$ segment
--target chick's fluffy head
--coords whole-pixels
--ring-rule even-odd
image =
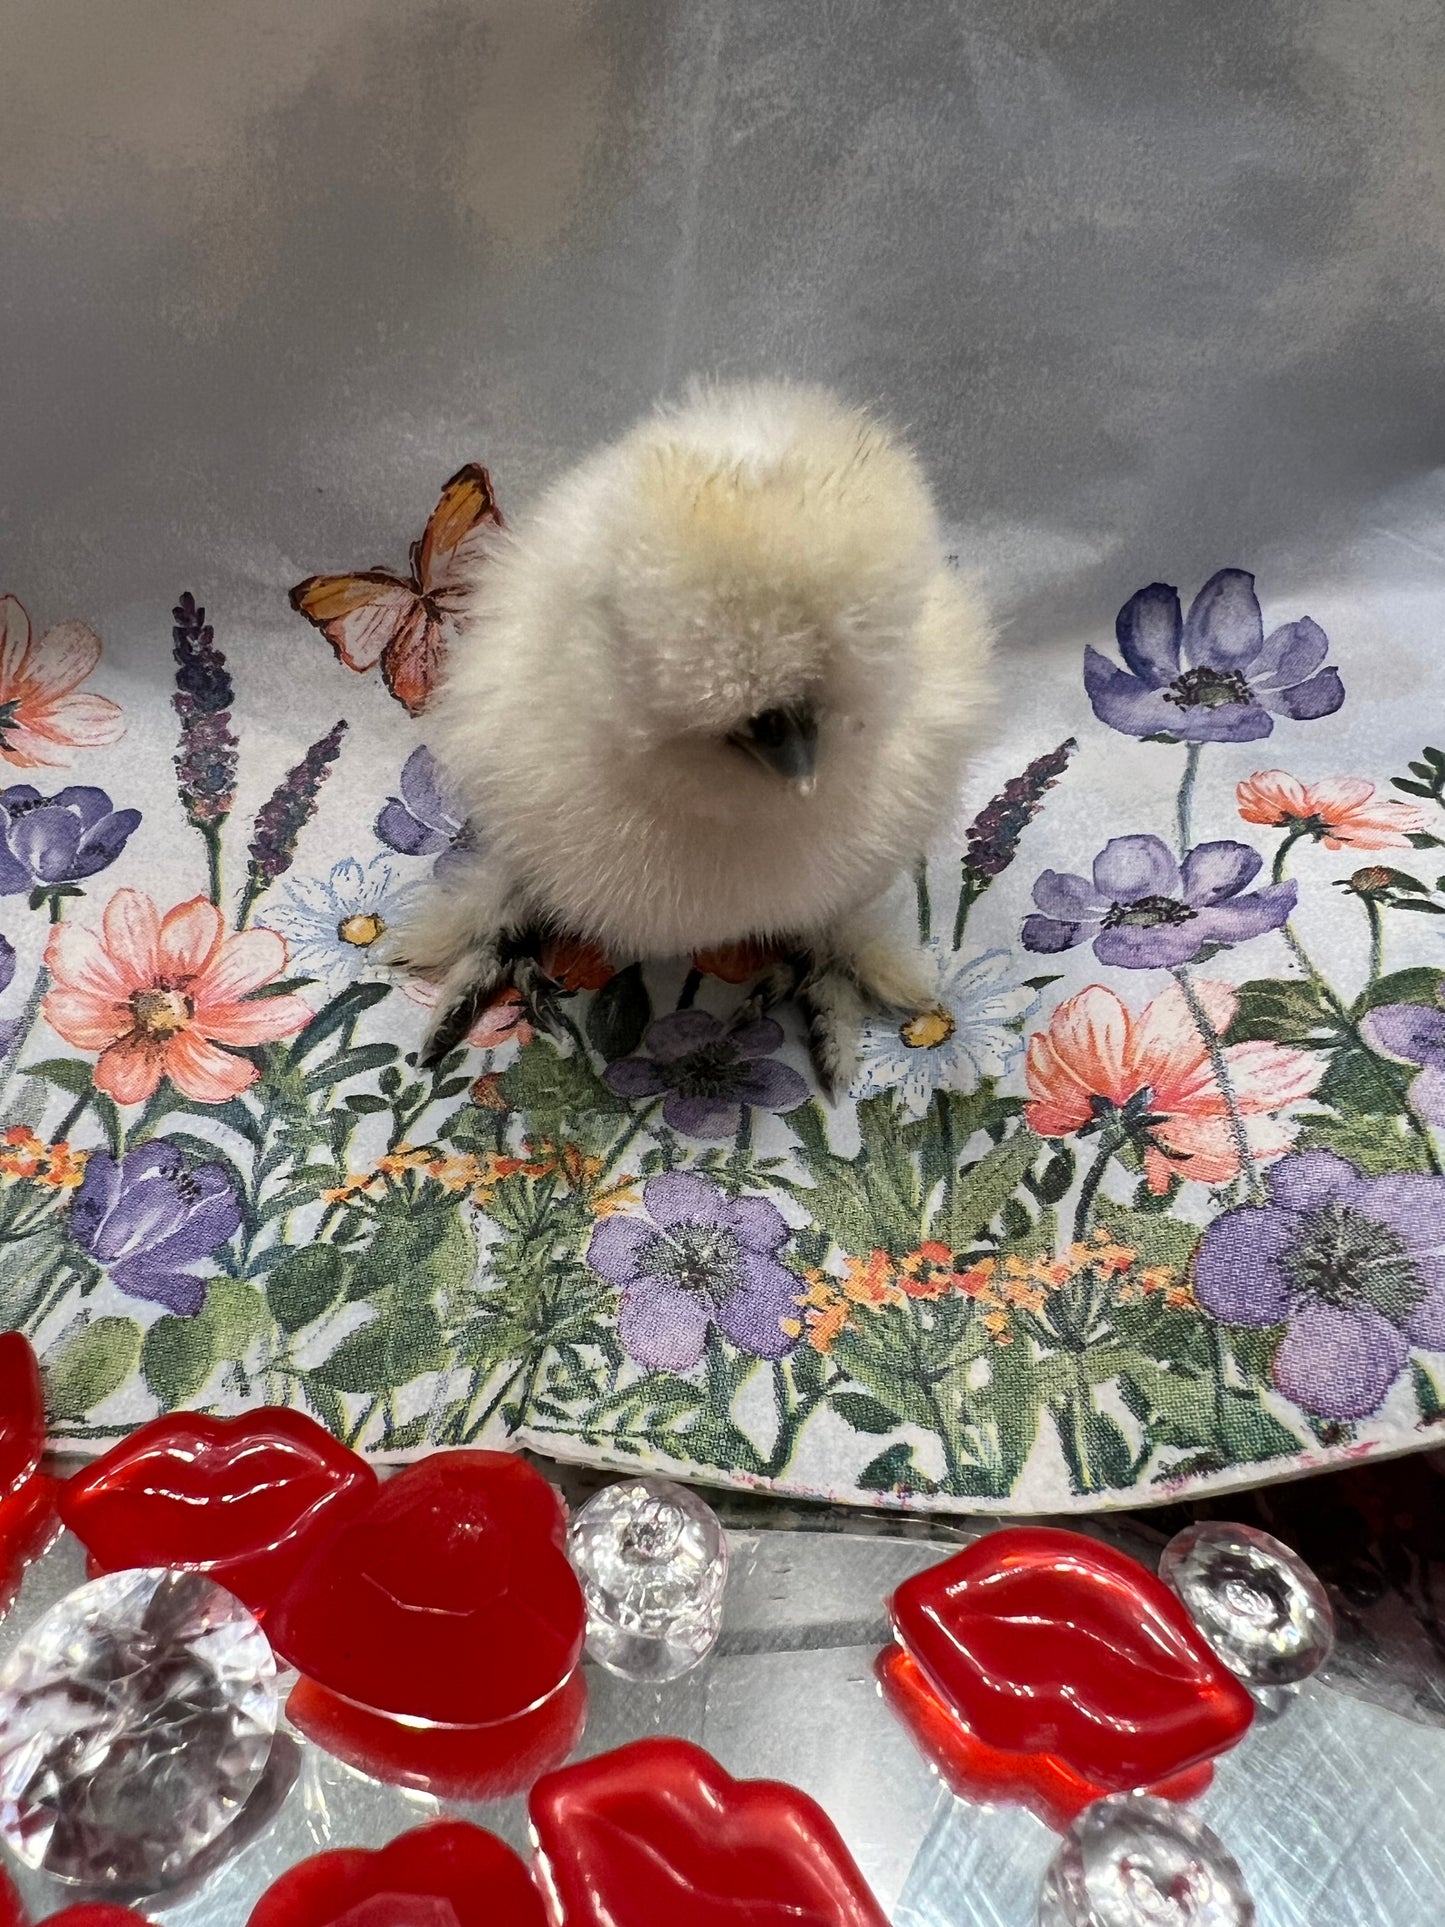
[[[818,714],[824,758],[831,733],[888,712],[939,554],[932,502],[913,456],[881,426],[820,391],[755,385],[703,392],[642,424],[618,449],[615,483],[598,531],[609,574],[607,633],[635,736],[659,745],[681,738],[724,740],[729,732],[763,711],[808,707]]]

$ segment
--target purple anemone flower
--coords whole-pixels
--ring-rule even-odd
[[[471,830],[456,801],[447,788],[433,754],[423,745],[413,751],[404,764],[400,779],[400,796],[390,796],[376,819],[375,831],[380,841],[401,855],[437,857],[432,873],[438,877],[459,866],[472,845]]]
[[[667,1093],[662,1115],[669,1125],[688,1136],[723,1139],[737,1132],[744,1106],[784,1112],[804,1102],[809,1092],[800,1073],[770,1057],[783,1041],[783,1030],[769,1019],[729,1027],[705,1011],[686,1009],[665,1016],[650,1025],[643,1041],[646,1054],[623,1059],[608,1066],[604,1074],[606,1085],[620,1095],[638,1099]]]
[[[1094,860],[1092,878],[1047,870],[1037,879],[1032,896],[1041,914],[1027,916],[1021,933],[1025,949],[1037,952],[1057,952],[1091,939],[1100,962],[1127,968],[1175,968],[1199,956],[1282,927],[1294,909],[1298,886],[1291,880],[1246,893],[1246,887],[1262,868],[1259,853],[1234,840],[1203,843],[1191,850],[1180,865],[1160,838],[1145,833],[1112,839]]]
[[[1272,1368],[1275,1385],[1303,1409],[1330,1420],[1355,1420],[1376,1411],[1406,1365],[1410,1345],[1445,1349],[1445,1179],[1411,1174],[1365,1178],[1353,1163],[1330,1152],[1316,1151],[1287,1156],[1271,1167],[1267,1179],[1271,1203],[1235,1209],[1212,1222],[1197,1251],[1194,1286],[1199,1303],[1224,1322],[1253,1326],[1286,1325]]]
[[[221,1165],[208,1162],[188,1171],[179,1148],[159,1139],[125,1153],[120,1161],[99,1150],[91,1153],[69,1217],[72,1234],[84,1251],[106,1269],[112,1283],[126,1295],[157,1302],[173,1312],[190,1317],[203,1307],[207,1281],[189,1269],[208,1258],[235,1233],[241,1221],[241,1204]]]
[[[1417,1115],[1428,1123],[1445,1126],[1445,1011],[1435,1005],[1395,1004],[1382,1006],[1368,1013],[1360,1023],[1360,1033],[1369,1047],[1398,1063],[1419,1068],[1409,1087],[1409,1103]]]
[[[1324,631],[1308,617],[1279,626],[1266,638],[1252,573],[1225,568],[1206,582],[1183,619],[1177,588],[1157,582],[1139,591],[1123,606],[1116,619],[1116,634],[1125,669],[1091,647],[1086,650],[1084,680],[1095,714],[1105,724],[1129,736],[1191,742],[1256,740],[1272,733],[1275,715],[1307,721],[1335,712],[1345,699],[1338,670],[1323,665],[1330,645]]]
[[[693,1173],[669,1172],[649,1179],[642,1190],[646,1216],[611,1214],[597,1223],[586,1256],[593,1270],[623,1293],[618,1330],[628,1355],[651,1370],[685,1370],[702,1357],[709,1327],[715,1325],[738,1347],[764,1358],[781,1357],[797,1340],[784,1327],[784,1320],[795,1320],[804,1282],[777,1259],[790,1230],[775,1206],[763,1196],[728,1197],[717,1185]]]
[[[36,889],[49,890],[91,877],[113,863],[142,819],[136,809],[116,810],[105,791],[89,786],[69,786],[48,799],[30,785],[18,784],[0,791],[0,896]]]

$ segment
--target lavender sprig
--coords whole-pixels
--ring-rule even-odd
[[[233,807],[237,777],[238,743],[230,727],[234,691],[223,653],[215,646],[213,630],[191,592],[183,593],[173,611],[173,652],[177,667],[173,707],[180,723],[180,744],[174,760],[180,799],[188,821],[200,831],[207,845],[212,901],[220,904],[220,829]]]
[[[996,877],[1013,862],[1022,833],[1040,809],[1045,796],[1063,774],[1078,743],[1072,736],[1053,750],[1032,761],[1020,775],[1009,780],[974,819],[966,833],[966,850],[962,862],[961,890],[953,937],[953,948],[959,948],[969,910]]]
[[[315,812],[319,791],[340,751],[341,740],[348,727],[346,720],[340,720],[308,750],[300,763],[290,770],[257,815],[248,851],[250,862],[237,926],[244,928],[257,898],[292,865],[301,831]]]

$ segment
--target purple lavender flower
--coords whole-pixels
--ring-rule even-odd
[[[126,1295],[160,1303],[173,1312],[188,1317],[201,1311],[207,1283],[190,1269],[209,1257],[234,1234],[241,1222],[241,1205],[220,1163],[205,1163],[188,1172],[180,1149],[160,1139],[127,1152],[119,1162],[103,1151],[92,1151],[70,1215],[71,1233],[84,1251],[106,1269],[112,1283]]]
[[[379,840],[397,853],[412,856],[437,856],[432,873],[439,877],[458,867],[473,844],[470,827],[445,784],[433,754],[423,745],[414,750],[404,764],[400,779],[400,795],[388,798],[376,820],[375,832]]]
[[[615,1093],[635,1099],[667,1093],[662,1115],[669,1126],[692,1137],[725,1138],[737,1132],[744,1106],[784,1112],[804,1102],[809,1092],[799,1072],[770,1058],[784,1040],[780,1026],[768,1019],[728,1027],[705,1011],[686,1008],[663,1017],[650,1026],[642,1043],[647,1054],[623,1059],[608,1066],[603,1079]]]
[[[223,821],[233,806],[237,776],[238,742],[230,728],[234,691],[223,653],[215,646],[213,629],[190,592],[183,594],[173,611],[173,652],[177,667],[173,707],[180,722],[180,750],[174,759],[182,805],[190,822],[199,829]]]
[[[1184,620],[1176,588],[1158,582],[1140,590],[1118,611],[1116,632],[1125,670],[1091,647],[1086,650],[1084,681],[1097,718],[1110,727],[1135,737],[1189,742],[1254,740],[1271,734],[1275,715],[1307,721],[1335,712],[1345,699],[1341,679],[1334,667],[1322,667],[1329,645],[1324,631],[1308,617],[1279,626],[1266,638],[1251,573],[1225,568],[1212,577],[1199,592]]]
[[[1032,894],[1040,914],[1026,917],[1022,931],[1023,947],[1034,952],[1057,952],[1091,939],[1100,962],[1127,968],[1173,968],[1192,961],[1204,950],[1229,946],[1281,927],[1294,909],[1298,887],[1291,881],[1243,894],[1262,866],[1259,854],[1241,842],[1223,841],[1198,844],[1179,865],[1162,839],[1145,833],[1112,839],[1094,860],[1092,881],[1074,873],[1042,872]]]
[[[341,719],[307,751],[301,762],[290,770],[258,813],[248,849],[249,862],[242,921],[257,897],[293,863],[300,832],[315,812],[318,793],[340,751],[341,739],[349,725]]]
[[[1285,1324],[1272,1372],[1276,1386],[1302,1408],[1330,1420],[1353,1420],[1375,1412],[1406,1365],[1410,1345],[1445,1348],[1445,1179],[1405,1174],[1366,1179],[1354,1164],[1332,1153],[1317,1150],[1284,1157],[1268,1171],[1269,1205],[1241,1207],[1218,1218],[1207,1229],[1196,1256],[1194,1287],[1199,1303],[1224,1322],[1260,1327]]]
[[[804,1283],[777,1257],[790,1231],[773,1203],[761,1196],[728,1197],[715,1184],[693,1173],[672,1172],[649,1178],[642,1193],[647,1216],[612,1214],[597,1223],[586,1256],[593,1270],[623,1293],[618,1330],[628,1355],[647,1368],[680,1371],[695,1365],[702,1355],[709,1327],[714,1325],[742,1349],[767,1358],[781,1357],[796,1341],[782,1321],[795,1318]]]
[[[1387,1004],[1369,1012],[1360,1022],[1360,1033],[1369,1048],[1402,1065],[1417,1067],[1419,1074],[1409,1083],[1409,1103],[1416,1114],[1430,1124],[1445,1125],[1445,1011],[1435,1005]]]
[[[1052,751],[1032,761],[1020,775],[1009,780],[977,816],[966,831],[966,850],[963,862],[965,878],[981,884],[998,876],[1014,861],[1020,837],[1041,806],[1045,796],[1063,774],[1078,743],[1071,737]]]
[[[95,875],[115,860],[142,819],[136,809],[116,810],[105,791],[89,786],[68,786],[49,799],[30,785],[19,784],[0,791],[0,896],[38,889],[44,893]]]

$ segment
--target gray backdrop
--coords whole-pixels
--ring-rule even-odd
[[[804,372],[876,400],[914,426],[971,556],[983,565],[1021,643],[1073,624],[1095,628],[1140,580],[1200,580],[1226,559],[1251,562],[1280,590],[1337,576],[1339,539],[1367,503],[1439,461],[1445,218],[1445,8],[1419,0],[0,0],[0,558],[38,621],[83,615],[106,633],[112,662],[164,632],[163,609],[183,582],[263,631],[297,633],[277,593],[310,569],[399,556],[453,466],[482,458],[515,504],[559,465],[693,370]]]

